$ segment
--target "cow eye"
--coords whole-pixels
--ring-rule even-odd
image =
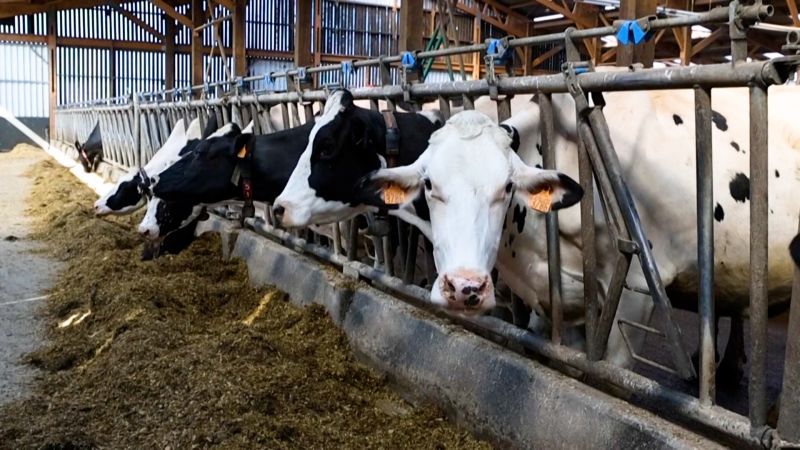
[[[430,191],[432,189],[432,185],[430,179],[426,178],[424,180],[425,188]]]
[[[513,184],[514,183],[510,182],[506,185],[505,190],[505,192],[508,194],[510,194],[512,190],[513,186]]]

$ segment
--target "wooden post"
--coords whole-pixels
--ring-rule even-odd
[[[245,48],[246,44],[246,0],[234,0],[234,7],[232,11],[233,33],[233,52],[234,76],[243,77],[247,75],[247,64]]]
[[[165,14],[165,31],[163,43],[164,44],[165,64],[165,71],[164,75],[165,79],[165,89],[169,90],[174,88],[175,76],[175,41],[176,27],[174,19]],[[171,101],[173,99],[173,95],[169,93],[168,97]]]
[[[481,16],[480,11],[474,16],[473,27],[473,43],[481,43]],[[479,79],[481,74],[481,53],[477,52],[473,54],[473,58],[472,63],[473,67],[472,74],[472,79],[475,80]]]
[[[314,9],[315,14],[314,23],[314,40],[313,57],[314,65],[321,65],[322,47],[322,0],[315,0]]]
[[[191,81],[192,85],[200,85],[204,83],[203,51],[202,32],[195,32],[192,29],[191,50],[191,73],[192,71]],[[191,0],[191,5],[192,25],[196,28],[204,24],[205,16],[203,9],[203,0]]]
[[[297,13],[295,17],[294,48],[294,63],[296,67],[306,67],[312,65],[314,61],[311,51],[311,40],[312,18],[312,0],[295,0]]]
[[[616,62],[616,66],[627,66],[637,62],[641,63],[646,67],[652,67],[655,53],[655,43],[652,39],[638,45],[627,45],[618,47]],[[656,14],[657,0],[621,0],[620,5],[620,19],[627,20],[640,18],[649,15]]]
[[[409,51],[420,50],[424,47],[422,46],[423,38],[423,0],[403,0],[400,9],[400,34],[399,51]]]
[[[523,48],[523,75],[527,76],[532,74],[533,68],[532,64],[533,58],[533,54],[532,47],[528,46]],[[535,31],[533,22],[529,21],[527,25],[527,31],[526,36],[533,36]]]
[[[57,12],[54,8],[47,12],[47,44],[49,59],[49,138],[53,140],[56,135],[56,120],[55,113],[57,102],[57,47],[56,43],[57,21]]]

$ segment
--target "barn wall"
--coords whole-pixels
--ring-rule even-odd
[[[163,90],[166,85],[164,80],[165,56],[161,49],[148,51],[108,48],[116,44],[161,45],[160,40],[108,6],[59,11],[57,15],[58,37],[84,40],[79,48],[59,45],[57,73],[60,105],[115,96],[124,96],[134,92],[149,92]],[[312,48],[313,53],[322,52],[322,64],[339,62],[342,57],[355,59],[398,53],[399,13],[391,1],[364,1],[322,0],[320,48]],[[294,3],[283,0],[251,0],[246,11],[246,49],[281,54],[270,58],[251,54],[248,59],[248,75],[260,75],[285,68],[291,63],[294,38]],[[46,32],[46,14],[15,17],[12,24],[0,26],[0,33],[21,34],[43,37]],[[130,2],[123,5],[160,33],[165,33],[165,14],[150,2]],[[191,78],[190,55],[179,50],[175,53],[175,77],[172,84],[177,87],[187,87]],[[458,44],[471,44],[474,18],[457,12],[454,17]],[[208,80],[214,81],[226,79],[225,65],[218,53],[204,56]],[[361,70],[349,76],[346,84],[353,86],[377,84],[380,79],[378,68]],[[433,29],[431,9],[435,8],[434,2],[427,0],[424,5],[424,44],[428,42]],[[177,47],[191,44],[191,30],[178,24],[175,39]],[[229,21],[221,23],[220,40],[227,50],[232,42],[232,27]],[[506,36],[501,30],[485,23],[481,27],[481,39]],[[342,84],[342,73],[327,73],[319,79],[323,85]],[[214,29],[210,27],[203,31],[203,46],[212,47],[214,43]],[[451,78],[446,72],[431,73],[429,80],[440,81]],[[558,70],[561,58],[557,55],[544,69]],[[214,17],[229,14],[225,8],[217,6],[213,12]],[[178,13],[189,14],[189,4],[176,7]],[[259,82],[253,87],[264,89],[267,83]],[[393,82],[399,81],[397,72],[393,70]],[[317,39],[312,34],[311,45],[316,45]],[[460,79],[459,71],[455,69],[454,78]],[[282,81],[273,87],[283,89]],[[0,49],[9,44],[0,43]]]

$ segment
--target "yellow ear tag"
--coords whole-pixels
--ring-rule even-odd
[[[547,186],[537,191],[533,191],[529,197],[529,206],[533,209],[540,212],[545,213],[550,212],[552,203],[552,191],[550,186]]]
[[[384,187],[383,192],[383,199],[385,204],[390,205],[394,205],[401,204],[405,202],[406,194],[405,189],[398,185],[393,183],[390,183]]]
[[[238,158],[241,159],[245,158],[247,156],[248,150],[246,146],[243,146],[240,150],[237,155]]]

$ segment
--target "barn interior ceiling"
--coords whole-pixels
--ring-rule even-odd
[[[731,0],[625,0],[621,9],[619,0],[462,0],[455,3],[457,15],[479,17],[484,22],[510,35],[518,36],[542,34],[562,31],[568,27],[585,28],[607,25],[622,17],[642,16],[641,11],[654,11],[668,8],[685,11],[705,11],[714,7],[728,4]],[[655,59],[667,64],[724,62],[729,54],[729,41],[726,26],[705,28],[696,26],[691,30],[662,31],[655,35]],[[28,15],[49,11],[104,6],[123,8],[125,4],[135,2],[108,0],[0,0],[0,20],[15,16]],[[785,33],[765,30],[751,30],[749,34],[750,46],[750,56],[757,59],[776,57],[785,39]],[[797,0],[776,0],[770,3],[775,7],[775,15],[767,21],[778,25],[800,27]],[[595,45],[600,48],[591,49],[587,45],[583,50],[600,63],[613,63],[616,56],[616,40],[610,36]],[[154,4],[166,11],[191,2],[171,0],[153,0]],[[221,0],[214,2],[232,8],[233,0]],[[135,14],[129,13],[131,20],[136,21]],[[622,9],[630,12],[620,14]],[[397,6],[402,0],[396,0]]]

